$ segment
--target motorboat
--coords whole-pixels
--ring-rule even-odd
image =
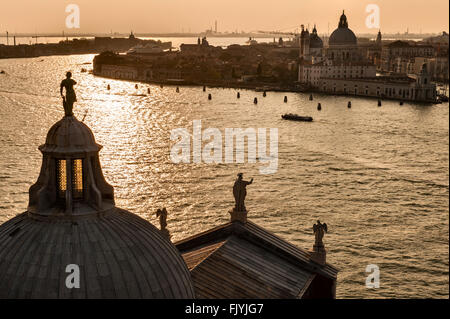
[[[287,114],[281,115],[282,119],[295,121],[312,122],[313,120],[313,118],[309,116],[300,116],[296,114],[289,113]]]

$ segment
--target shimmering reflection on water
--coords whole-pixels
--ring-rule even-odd
[[[374,100],[352,97],[352,109],[347,109],[348,97],[316,96],[312,102],[303,94],[268,93],[267,98],[253,91],[241,91],[241,100],[236,99],[236,91],[228,89],[208,89],[213,98],[210,102],[200,87],[182,87],[180,93],[175,93],[175,87],[139,84],[139,90],[134,89],[134,83],[104,79],[80,72],[82,63],[92,61],[93,55],[0,60],[0,68],[8,73],[0,76],[0,223],[26,209],[29,187],[38,176],[42,158],[36,147],[43,143],[48,128],[63,115],[58,94],[58,85],[66,70],[72,69],[78,84],[77,89],[79,102],[76,106],[76,114],[80,119],[88,111],[85,121],[92,129],[98,142],[103,145],[101,160],[106,178],[114,186],[117,204],[157,224],[153,211],[164,205],[169,211],[168,224],[175,241],[228,221],[228,210],[233,204],[231,189],[236,173],[240,171],[256,180],[249,188],[247,207],[252,220],[301,247],[310,248],[313,242],[311,227],[318,217],[330,226],[330,233],[325,236],[329,261],[340,269],[337,292],[339,298],[448,297],[448,142],[448,105],[406,105],[385,101],[380,109]],[[279,168],[275,175],[259,175],[260,164],[174,164],[170,162],[170,129],[184,127],[191,131],[194,119],[201,119],[203,128],[252,127],[279,127]],[[365,269],[368,264],[378,264],[381,272],[381,288],[376,290],[365,289]],[[282,122],[279,115],[285,112],[292,112],[315,117],[315,123]],[[318,101],[322,103],[322,112],[315,110]],[[255,96],[259,97],[259,105],[252,104]],[[149,86],[152,93],[147,96],[137,96],[146,93]],[[283,103],[284,94],[288,96],[289,102]],[[106,91],[107,83],[111,85],[111,92]]]

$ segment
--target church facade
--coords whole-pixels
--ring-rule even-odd
[[[436,102],[436,85],[432,83],[428,68],[425,64],[418,75],[397,74],[381,76],[377,76],[377,65],[381,63],[381,32],[378,33],[377,39],[373,45],[358,45],[358,39],[349,26],[347,18],[344,11],[340,18],[337,29],[330,35],[328,47],[313,51],[308,48],[309,42],[309,33],[302,31],[301,38],[305,38],[300,47],[300,57],[298,77],[298,82],[313,90],[326,93],[364,96],[424,102]]]

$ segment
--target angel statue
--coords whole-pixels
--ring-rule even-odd
[[[321,223],[320,220],[317,220],[317,224],[315,224],[313,225],[313,229],[315,236],[315,245],[313,246],[321,247],[325,246],[324,245],[322,240],[324,235],[327,231],[327,224],[325,223]]]

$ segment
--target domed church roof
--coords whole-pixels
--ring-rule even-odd
[[[92,216],[67,220],[56,218],[45,220],[27,212],[20,214],[0,226],[0,298],[46,298],[58,299],[77,298],[159,298],[195,298],[189,271],[178,251],[169,240],[162,236],[159,230],[144,219],[124,210],[114,208],[98,216]],[[80,275],[79,288],[67,288],[66,281],[71,273],[66,270],[69,265],[78,265]]]
[[[313,30],[310,36],[310,48],[323,48],[323,43],[322,39],[318,36],[316,26],[314,26]]]
[[[40,150],[44,152],[65,153],[88,152],[95,152],[100,150],[101,146],[95,142],[95,139],[93,134],[89,127],[82,122],[78,121],[74,116],[65,116],[65,117],[53,125],[48,132],[45,144],[40,147]]]
[[[337,46],[345,45],[349,46],[350,45],[357,45],[357,39],[355,35],[352,30],[348,28],[348,25],[347,18],[343,12],[340,18],[339,24],[337,29],[333,31],[333,32],[330,36],[329,41],[329,45],[332,46],[339,45]]]
[[[178,251],[168,238],[149,222],[127,211],[115,206],[113,188],[104,180],[98,155],[101,146],[97,144],[90,129],[73,116],[66,116],[49,130],[45,144],[39,148],[43,154],[43,161],[38,181],[29,189],[29,205],[27,211],[0,225],[0,298],[194,298],[194,290],[189,271]],[[77,281],[74,276],[78,276],[79,286],[74,285]]]

